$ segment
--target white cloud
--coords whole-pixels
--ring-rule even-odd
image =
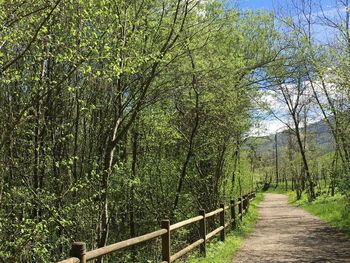
[[[262,93],[258,103],[261,106],[256,115],[260,121],[256,126],[252,128],[249,134],[253,136],[262,136],[272,134],[288,128],[286,124],[290,118],[287,105],[285,103],[281,92],[278,90],[262,90],[261,93]],[[307,120],[308,124],[320,121],[324,117],[315,99],[315,98],[310,81],[305,81],[301,84],[304,88],[302,99],[303,100],[308,102],[307,111]],[[345,96],[333,83],[326,83],[325,86],[329,96],[334,101],[340,100]],[[315,82],[313,87],[321,103],[327,104],[327,99],[322,86],[321,82]],[[291,94],[292,100],[294,103],[297,96],[295,92],[295,86],[291,84],[288,84],[283,87]]]
[[[273,134],[277,132],[279,132],[287,128],[286,125],[277,119],[268,119],[270,120],[265,120],[261,122],[259,126],[257,127],[252,128],[249,134],[249,135],[254,136],[263,136]]]

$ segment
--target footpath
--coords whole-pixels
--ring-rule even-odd
[[[288,202],[287,196],[279,194],[266,194],[265,199],[259,206],[259,219],[255,229],[247,238],[232,263],[273,262],[350,262],[350,240],[323,221],[300,208],[291,206]]]

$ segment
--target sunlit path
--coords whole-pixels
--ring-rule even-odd
[[[286,195],[277,194],[266,194],[265,200],[261,204],[259,210],[260,218],[257,224],[256,229],[246,240],[243,246],[232,262],[242,262],[350,262],[350,241],[346,239],[343,235],[338,233],[332,228],[317,217],[311,215],[300,208],[294,207],[288,204]]]

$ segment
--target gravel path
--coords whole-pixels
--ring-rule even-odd
[[[294,207],[288,204],[287,196],[278,194],[265,194],[265,200],[259,205],[259,219],[256,228],[253,232],[245,241],[232,263],[245,262],[245,263],[256,262],[350,262],[350,241],[343,235],[337,232],[323,221],[300,208]]]

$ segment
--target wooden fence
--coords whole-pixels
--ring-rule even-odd
[[[241,220],[243,219],[243,215],[248,211],[250,201],[255,197],[255,192],[251,192],[238,199],[237,201],[231,200],[229,205],[221,204],[219,209],[207,213],[203,210],[200,210],[198,216],[170,225],[170,220],[163,220],[161,224],[161,229],[147,234],[109,245],[104,247],[86,252],[86,244],[83,242],[73,242],[71,250],[71,258],[58,262],[59,263],[84,263],[96,259],[113,252],[156,238],[161,237],[162,251],[162,263],[168,263],[173,262],[197,247],[200,246],[200,252],[204,257],[206,254],[206,241],[220,233],[220,240],[225,241],[225,231],[230,225],[234,228],[236,227],[237,217]],[[175,254],[171,254],[171,232],[175,230],[195,222],[199,222],[199,227],[200,239],[189,245]],[[206,224],[207,219],[217,215],[219,215],[220,226],[208,234]],[[225,211],[230,210],[230,220],[225,223]],[[238,210],[236,213],[236,206]]]

